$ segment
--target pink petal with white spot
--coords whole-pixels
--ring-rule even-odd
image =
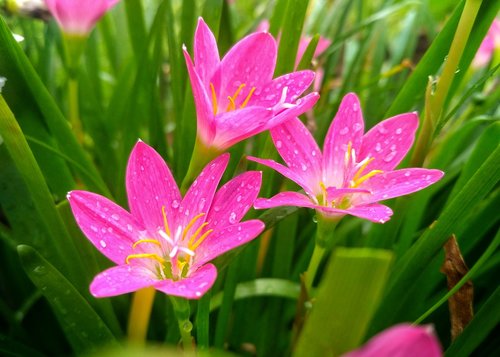
[[[325,138],[323,154],[326,185],[331,186],[340,187],[343,180],[346,153],[349,141],[356,155],[358,155],[362,140],[362,136],[364,131],[364,123],[359,101],[358,97],[353,93],[348,93],[343,99]]]
[[[281,111],[273,117],[267,124],[267,129],[270,129],[288,120],[303,114],[313,107],[319,99],[319,93],[313,92],[303,97],[298,99],[292,106]]]
[[[268,33],[259,32],[251,34],[247,36],[234,45],[223,58],[220,64],[221,78],[219,100],[224,99],[228,96],[232,96],[241,84],[245,84],[238,97],[236,103],[238,105],[242,103],[248,95],[253,87],[259,88],[271,81],[276,63],[277,51],[276,40]]]
[[[99,251],[116,264],[123,264],[127,256],[131,253],[133,243],[141,238],[139,232],[143,231],[144,229],[131,214],[105,197],[86,191],[73,191],[68,194],[68,200],[77,223],[83,232],[91,242]]]
[[[190,57],[186,50],[183,48],[183,53],[185,58],[196,108],[197,116],[197,135],[207,147],[210,146],[215,135],[215,128],[214,109],[210,98],[207,93],[206,83],[205,85],[195,69]]]
[[[335,212],[347,214],[351,215],[372,221],[376,223],[384,223],[389,220],[393,213],[393,211],[388,207],[384,205],[375,203],[364,205],[354,206],[346,210],[335,210]]]
[[[206,89],[209,90],[209,83],[212,76],[220,62],[219,54],[215,37],[201,16],[198,20],[198,24],[196,30],[194,40],[194,62],[196,67],[196,71],[199,75]]]
[[[201,213],[207,213],[211,207],[215,192],[229,161],[229,154],[226,153],[221,155],[207,164],[199,175],[194,181],[186,193],[179,209],[179,218],[177,225],[184,227],[197,215]],[[191,227],[191,232],[195,232],[198,227],[203,223],[204,219],[200,219]]]
[[[342,357],[384,357],[388,356],[397,357],[438,357],[442,356],[442,350],[438,340],[434,334],[432,326],[415,326],[408,324],[399,324],[383,331],[372,338],[363,346],[356,350],[343,355]]]
[[[236,143],[261,132],[267,129],[269,120],[272,118],[273,114],[272,110],[262,107],[257,107],[253,106],[224,113],[217,115],[216,119],[217,123],[217,133],[212,145],[221,150],[228,148]]]
[[[286,191],[288,192],[281,192],[276,195],[272,197],[267,199],[263,198],[258,198],[254,203],[254,209],[264,209],[277,207],[282,206],[290,206],[311,208],[315,208],[322,207],[313,202],[309,197],[303,194],[296,192]]]
[[[169,221],[174,220],[177,213],[177,208],[181,201],[181,196],[177,185],[168,167],[162,157],[152,148],[140,140],[133,149],[128,162],[126,174],[126,183],[129,206],[132,214],[138,221],[142,222],[147,230],[154,233],[159,228],[163,228],[164,224],[162,212],[162,207],[165,207],[166,214]]]
[[[207,237],[201,244],[196,251],[195,261],[192,268],[196,269],[199,266],[208,262],[230,250],[247,243],[257,237],[265,228],[264,223],[259,220],[251,220],[228,226],[222,229],[216,231]]]
[[[90,286],[90,291],[93,296],[98,298],[115,296],[128,293],[133,292],[145,287],[152,286],[157,283],[158,279],[150,270],[140,266],[122,265],[117,265],[119,266],[112,267],[97,275],[92,282]]]
[[[248,171],[236,177],[228,182],[218,190],[213,201],[211,208],[206,220],[209,224],[206,229],[216,228],[221,229],[227,226],[238,223],[248,211],[257,197],[262,183],[262,173],[258,171]]]
[[[278,103],[282,98],[283,91],[286,91],[286,95],[284,98],[286,103],[294,103],[297,99],[310,85],[314,79],[315,73],[309,70],[303,70],[305,71],[300,71],[289,73],[274,79],[254,93],[249,103],[253,105],[259,105],[268,107],[272,107]]]
[[[316,187],[322,180],[322,154],[312,135],[301,121],[297,118],[293,118],[270,130],[273,141],[278,152],[290,169],[296,172],[297,176],[301,176],[303,181],[310,187]]]
[[[417,128],[419,123],[417,113],[404,113],[383,121],[379,123],[366,133],[363,139],[359,156],[359,161],[367,157],[374,158],[365,169],[367,173],[373,170],[378,170],[389,171],[394,169],[406,155],[413,144]]]
[[[307,182],[303,178],[303,176],[298,174],[293,170],[285,166],[278,163],[273,160],[256,158],[257,157],[248,156],[247,159],[269,167],[280,173],[282,175],[288,178],[296,183],[304,189],[308,193],[314,196],[317,194],[321,193],[321,188],[317,185],[310,187]]]
[[[370,195],[363,195],[358,198],[359,202],[366,203],[375,202],[409,194],[423,189],[438,181],[443,177],[444,173],[440,170],[417,168],[410,168],[383,173],[385,174],[375,175],[360,186],[369,190],[374,194]]]
[[[156,289],[165,293],[165,294],[183,297],[189,299],[199,299],[211,288],[217,277],[217,270],[213,264],[207,264],[194,271],[187,277],[177,281],[169,280],[161,280],[154,285]]]

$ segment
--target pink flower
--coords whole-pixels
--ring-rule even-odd
[[[266,130],[303,113],[313,106],[319,97],[317,93],[312,93],[298,99],[314,79],[314,73],[310,71],[295,72],[273,79],[277,55],[276,41],[269,33],[259,32],[251,34],[240,41],[220,60],[215,38],[201,17],[198,22],[194,42],[194,65],[185,47],[184,53],[196,105],[198,128],[197,138],[205,147],[223,150],[242,140]]]
[[[295,118],[271,130],[271,135],[277,149],[287,166],[282,165],[270,160],[254,158],[250,159],[270,167],[292,180],[302,187],[306,194],[294,192],[282,192],[269,199],[257,199],[254,206],[259,209],[287,205],[313,208],[327,217],[341,217],[347,214],[382,223],[388,220],[392,214],[391,208],[376,202],[418,191],[438,181],[443,175],[442,171],[419,168],[413,168],[394,170],[404,157],[412,145],[418,124],[417,113],[407,113],[382,121],[363,136],[364,123],[358,97],[352,93],[345,96],[327,134],[322,153],[312,136],[301,121]]]
[[[343,355],[343,357],[384,357],[388,356],[395,357],[437,357],[442,356],[442,351],[439,342],[435,336],[431,326],[414,326],[407,324],[401,324],[392,327],[380,333],[372,338],[362,347],[356,350]]]
[[[492,24],[481,44],[473,60],[473,66],[477,68],[482,67],[488,64],[494,54],[495,49],[500,48],[500,20],[494,19]]]
[[[95,24],[106,12],[116,4],[120,0],[44,0],[48,9],[54,17],[64,32],[68,34],[85,36],[87,34],[91,31]]]
[[[228,182],[216,192],[217,186],[228,163],[229,154],[221,155],[205,167],[183,198],[169,169],[159,154],[143,142],[138,142],[132,152],[127,166],[126,181],[130,213],[104,197],[87,191],[72,191],[67,196],[78,225],[96,248],[117,265],[97,275],[91,284],[90,291],[95,297],[106,297],[128,293],[149,286],[168,294],[197,300],[211,287],[217,277],[217,270],[209,261],[222,254],[253,239],[263,231],[265,225],[257,219],[239,223],[257,196],[261,183],[261,173],[256,171],[246,172]]]

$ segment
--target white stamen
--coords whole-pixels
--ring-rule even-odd
[[[195,254],[196,253],[188,248],[184,247],[179,247],[178,249],[183,252],[193,257]]]
[[[164,238],[170,245],[174,245],[174,241],[162,230],[158,230],[158,232],[162,238]]]
[[[170,252],[169,257],[172,258],[176,255],[179,249],[180,248],[176,245],[177,246],[174,246],[172,251]]]

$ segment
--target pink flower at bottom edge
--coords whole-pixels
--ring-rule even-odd
[[[68,199],[77,223],[93,245],[116,265],[97,275],[91,284],[90,291],[95,297],[108,297],[132,292],[145,287],[152,287],[167,294],[193,299],[198,299],[212,287],[217,275],[216,267],[208,262],[214,258],[257,237],[264,230],[264,224],[258,220],[240,222],[255,200],[261,185],[261,173],[257,171],[246,172],[230,180],[216,192],[217,187],[229,160],[229,154],[221,155],[205,167],[183,198],[169,169],[159,154],[140,140],[135,146],[129,158],[126,175],[126,182],[130,213],[105,197],[86,191],[73,191],[68,194]]]
[[[59,25],[65,33],[73,35],[86,35],[91,31],[97,21],[110,9],[120,1],[118,0],[45,0],[45,3],[48,9]]]
[[[258,198],[253,207],[261,209],[283,206],[295,206],[313,208],[324,216],[338,218],[348,214],[380,223],[386,222],[392,214],[392,209],[377,202],[384,200],[416,192],[440,180],[445,173],[438,170],[419,168],[395,169],[412,146],[419,119],[415,113],[405,113],[383,121],[364,134],[364,123],[359,101],[356,95],[352,93],[344,97],[337,113],[331,124],[325,139],[322,153],[312,135],[297,117],[271,130],[271,135],[277,150],[287,166],[278,163],[272,160],[249,157],[249,159],[272,168],[296,183],[304,189],[306,195],[296,192],[282,192],[269,199]]]
[[[500,47],[500,19],[494,19],[492,23],[475,56],[472,62],[473,67],[479,68],[484,66],[488,64],[494,54],[495,50]]]
[[[434,357],[442,356],[442,352],[440,344],[434,334],[432,326],[414,326],[407,324],[399,324],[383,331],[372,338],[363,346],[358,349],[343,355],[342,357]]]

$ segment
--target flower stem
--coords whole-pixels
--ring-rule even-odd
[[[450,88],[457,72],[458,66],[478,12],[483,0],[467,0],[466,2],[444,65],[441,76],[436,80],[434,93],[432,93],[432,83],[428,86],[426,97],[426,105],[423,126],[417,139],[416,148],[412,157],[411,162],[412,166],[422,166],[426,156],[432,143],[435,129],[444,111],[445,103],[449,93]]]
[[[78,83],[76,77],[71,77],[71,75],[68,79],[68,98],[69,118],[71,125],[71,127],[79,143],[83,143],[83,131],[79,113]]]
[[[147,331],[151,312],[155,294],[155,289],[151,287],[141,289],[134,293],[128,323],[128,340],[133,343],[138,344],[144,344],[146,339]]]
[[[181,193],[185,194],[188,189],[195,179],[200,173],[205,165],[210,161],[216,157],[220,152],[215,149],[207,147],[197,138],[195,144],[191,158],[188,170],[182,182],[181,187]]]
[[[317,270],[325,252],[325,248],[317,244],[315,244],[314,250],[306,272],[305,273],[305,277],[306,289],[310,297],[311,295],[311,291],[312,287],[317,271]]]
[[[193,325],[190,320],[190,308],[189,301],[183,298],[171,296],[170,297],[177,320],[183,346],[185,352],[194,352],[193,339],[191,333]]]

